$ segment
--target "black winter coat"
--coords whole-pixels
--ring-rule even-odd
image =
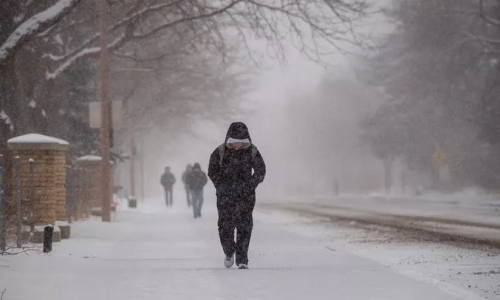
[[[263,182],[266,172],[266,165],[259,151],[252,160],[252,147],[250,135],[247,126],[243,123],[232,123],[228,131],[225,141],[225,146],[228,138],[241,139],[247,139],[251,142],[247,147],[239,150],[232,149],[226,146],[224,152],[224,156],[222,160],[222,165],[220,165],[220,157],[218,148],[211,154],[208,171],[208,175],[214,184],[217,192],[217,196],[242,197],[255,195],[255,190],[259,184]]]
[[[172,188],[175,183],[175,176],[171,173],[164,173],[161,178],[160,182],[165,189],[172,189]]]
[[[207,178],[206,174],[203,171],[197,172],[192,171],[187,174],[186,179],[186,184],[189,189],[197,191],[202,190],[207,183]]]

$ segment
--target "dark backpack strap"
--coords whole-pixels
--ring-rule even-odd
[[[224,156],[226,146],[225,144],[221,144],[218,148],[219,156],[219,164],[222,168],[223,155]],[[256,146],[252,144],[251,147],[251,154],[252,162],[253,162],[258,152],[258,150]]]
[[[225,149],[226,145],[225,144],[221,144],[218,148],[219,156],[219,166],[222,167],[223,155],[224,157]]]

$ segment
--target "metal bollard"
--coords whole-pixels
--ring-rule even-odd
[[[48,253],[52,251],[53,232],[54,228],[51,226],[46,226],[44,229],[44,234],[43,251],[44,253]]]

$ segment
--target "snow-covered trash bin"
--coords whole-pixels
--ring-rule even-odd
[[[20,169],[19,175],[21,184],[22,204],[22,214],[23,218],[30,219],[35,227],[47,224],[54,224],[58,221],[66,221],[66,155],[69,148],[68,142],[57,138],[36,134],[29,134],[13,138],[8,141],[9,155],[12,162],[14,157],[19,157]],[[14,205],[14,172],[11,172],[8,179],[11,184],[8,184],[7,197],[7,217],[16,214],[13,210]],[[30,160],[33,168],[31,176],[30,174]],[[43,243],[43,238],[38,240]]]

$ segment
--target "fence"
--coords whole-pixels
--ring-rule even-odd
[[[23,162],[19,156],[13,158],[10,169],[8,163],[3,156],[0,156],[0,250],[3,252],[13,247],[22,248],[23,245],[32,240],[35,231],[34,186],[34,159],[29,159]],[[10,173],[13,174],[13,181],[9,182],[5,176]],[[11,193],[6,193],[6,184],[11,183]],[[12,201],[7,201],[8,195],[11,196]],[[27,167],[22,168],[23,165]]]
[[[90,197],[90,173],[87,169],[73,165],[66,165],[66,190],[67,188],[66,198],[67,218],[70,223],[75,220],[82,220],[88,218],[91,212]]]

